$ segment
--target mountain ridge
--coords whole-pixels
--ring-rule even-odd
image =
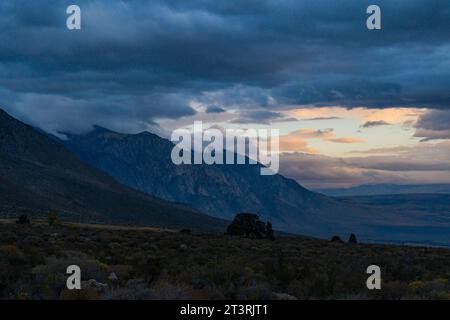
[[[426,228],[440,226],[440,219],[433,220],[422,208],[411,217],[407,211],[398,211],[390,206],[388,211],[379,198],[376,202],[361,201],[351,198],[336,198],[313,192],[303,187],[295,181],[280,175],[260,176],[258,165],[174,165],[170,158],[173,143],[152,133],[127,134],[117,133],[108,129],[98,128],[85,135],[71,135],[65,143],[68,148],[92,165],[110,174],[122,183],[145,192],[167,199],[182,202],[214,216],[229,219],[237,212],[247,211],[259,214],[263,220],[270,220],[277,230],[312,236],[329,237],[334,234],[348,234],[354,232],[368,239],[378,239],[383,238],[395,240],[404,234],[399,229],[413,225]],[[394,232],[380,232],[380,226],[395,226]],[[409,240],[415,240],[414,234],[408,233]]]
[[[64,218],[78,219],[88,221],[110,221],[126,223],[132,222],[171,227],[188,228],[221,231],[226,227],[226,221],[215,219],[183,205],[169,202],[132,189],[118,183],[109,175],[96,169],[82,161],[59,142],[36,130],[30,126],[15,119],[0,108],[0,209],[2,214],[19,213],[27,213],[32,215],[56,212]]]
[[[234,214],[241,211],[255,212],[261,215],[263,219],[270,219],[279,228],[289,231],[296,231],[287,227],[293,223],[309,223],[301,216],[296,214],[298,207],[313,207],[322,202],[334,202],[334,200],[307,190],[293,180],[280,175],[270,176],[260,176],[258,165],[173,165],[170,156],[173,145],[170,141],[151,133],[143,132],[129,135],[115,132],[102,127],[96,126],[93,131],[83,135],[69,135],[64,144],[82,159],[96,167],[110,174],[122,183],[142,191],[165,199],[184,203],[216,217],[231,219]]]
[[[202,214],[209,211],[188,208],[183,200],[199,201],[199,205],[215,209],[219,216],[229,209],[226,219],[237,212],[245,211],[259,213],[263,220],[271,221],[275,229],[292,233],[328,238],[336,234],[346,239],[350,233],[356,233],[360,240],[407,242],[450,245],[450,197],[442,195],[432,195],[424,197],[410,196],[353,197],[333,198],[307,190],[294,181],[279,175],[261,177],[258,166],[252,165],[187,165],[175,166],[170,160],[171,142],[150,133],[131,135],[105,130],[100,134],[97,129],[83,135],[71,136],[65,141],[46,135],[4,113],[0,113],[0,215],[26,213],[40,215],[55,212],[65,218],[81,222],[118,223],[223,232],[229,222]],[[124,177],[147,186],[149,192],[140,192],[116,178],[114,173],[131,174]],[[169,190],[178,204],[149,195],[156,191],[162,193]],[[73,150],[78,145],[66,146],[75,141],[82,150]],[[265,210],[266,216],[261,215],[261,208]]]

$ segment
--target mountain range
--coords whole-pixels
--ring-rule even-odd
[[[7,216],[28,213],[35,216],[44,216],[53,211],[70,220],[91,222],[139,224],[172,228],[189,228],[196,230],[223,232],[234,214],[244,211],[258,213],[263,220],[271,220],[275,229],[287,232],[328,238],[335,234],[345,237],[355,232],[360,239],[370,241],[391,241],[414,242],[450,245],[450,195],[443,194],[358,197],[335,198],[307,190],[295,181],[279,175],[260,176],[260,165],[173,165],[170,156],[173,146],[172,142],[150,133],[125,134],[98,127],[88,133],[79,135],[68,135],[66,140],[60,140],[13,118],[0,110],[0,215]]]
[[[132,189],[117,182],[107,174],[83,162],[60,143],[35,129],[11,117],[0,109],[0,215],[7,216],[25,213],[34,216],[45,216],[51,212],[78,221],[122,223],[141,223],[164,227],[222,231],[226,226],[225,221],[208,216],[186,206],[169,202]]]
[[[68,135],[68,139],[63,141],[67,148],[74,152],[82,159],[97,168],[109,174],[122,183],[135,189],[169,200],[184,203],[201,211],[218,218],[229,219],[238,212],[244,211],[255,212],[265,220],[270,220],[276,229],[293,233],[325,237],[329,237],[334,234],[345,234],[356,232],[368,239],[411,240],[424,241],[431,238],[427,228],[443,228],[434,233],[437,242],[445,241],[445,234],[449,232],[450,222],[444,217],[450,217],[450,198],[442,197],[440,211],[427,209],[427,199],[423,199],[423,206],[408,207],[411,198],[398,199],[394,206],[385,206],[381,198],[363,201],[356,198],[335,198],[307,190],[296,182],[281,175],[261,176],[258,165],[173,165],[170,156],[173,146],[172,142],[151,133],[125,134],[116,132],[97,126],[93,131],[82,135]],[[416,232],[419,228],[422,232]],[[414,209],[410,211],[405,208]]]
[[[293,233],[322,234],[327,235],[332,232],[337,224],[344,223],[345,217],[338,223],[335,215],[343,211],[359,211],[334,199],[308,190],[294,181],[278,174],[270,176],[260,175],[260,166],[247,164],[243,165],[174,165],[171,159],[172,142],[149,132],[134,134],[117,133],[102,127],[95,127],[94,131],[81,135],[67,135],[68,139],[61,142],[68,148],[89,164],[111,175],[121,183],[138,190],[172,201],[184,203],[212,216],[230,220],[237,212],[253,212],[259,214],[263,220],[270,220],[277,229]]]

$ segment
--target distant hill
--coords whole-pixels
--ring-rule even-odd
[[[316,189],[315,191],[322,193],[326,195],[339,197],[344,196],[376,195],[405,194],[439,194],[441,193],[450,194],[450,184],[381,184],[366,184],[348,188],[324,189]]]
[[[68,150],[61,144],[29,126],[11,117],[0,109],[0,215],[12,215],[22,213],[33,215],[45,215],[52,212],[75,221],[136,223],[175,228],[190,228],[202,230],[221,231],[225,230],[227,223],[222,220],[213,218],[188,207],[170,202],[133,190],[118,183],[108,175],[86,164]]]
[[[420,239],[419,243],[436,243],[450,246],[450,194],[400,194],[396,195],[386,195],[343,197],[339,199],[355,204],[358,203],[362,206],[377,208],[378,212],[388,213],[389,217],[386,221],[377,224],[367,225],[368,233],[375,234],[383,234],[384,238],[393,240],[398,239],[408,240]],[[396,218],[405,216],[410,220],[405,223],[395,225],[392,223]],[[428,238],[429,241],[423,240]],[[412,243],[417,241],[409,241]],[[373,240],[377,239],[374,236]]]

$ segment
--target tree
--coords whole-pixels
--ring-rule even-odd
[[[271,240],[273,241],[275,240],[274,231],[272,227],[272,226],[271,222],[267,222],[266,229],[266,238]]]
[[[352,233],[349,238],[348,243],[352,243],[356,244],[357,243],[357,239],[355,234]]]
[[[55,223],[56,225],[58,221],[58,217],[57,214],[53,213],[50,213],[48,216],[48,224],[51,226],[55,225]]]
[[[231,224],[228,227],[225,233],[227,235],[231,235],[244,236],[248,238],[254,238],[261,239],[263,238],[274,239],[274,236],[272,226],[270,222],[267,224],[259,220],[259,216],[257,214],[249,213],[238,213],[235,217]],[[267,233],[269,228],[269,234]]]

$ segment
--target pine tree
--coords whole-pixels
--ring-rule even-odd
[[[357,239],[355,234],[352,233],[349,238],[348,243],[357,243]]]
[[[271,222],[267,222],[266,231],[266,235],[267,239],[269,239],[273,241],[275,240],[274,232]]]

